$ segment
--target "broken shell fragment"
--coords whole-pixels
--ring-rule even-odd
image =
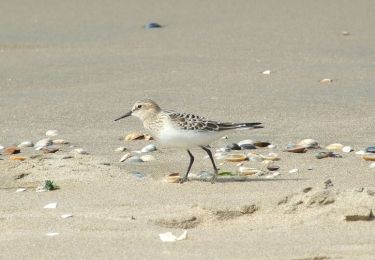
[[[354,149],[350,146],[344,146],[342,149],[343,152],[348,153],[352,152],[353,150]]]
[[[245,167],[242,166],[238,168],[238,172],[239,172],[241,176],[249,176],[261,173],[261,170],[255,169],[257,168],[253,168]]]
[[[225,156],[225,160],[231,162],[239,162],[247,160],[247,157],[245,155],[241,154],[229,154]]]
[[[280,160],[280,159],[276,153],[270,153],[267,155],[259,155],[262,159],[264,161],[276,161]]]
[[[27,190],[26,188],[19,188],[15,191],[18,193],[19,192],[23,192]]]
[[[117,148],[113,151],[118,152],[122,152],[126,150],[126,149],[127,148],[122,146]]]
[[[249,144],[254,145],[254,141],[249,139],[245,139],[245,140],[240,141],[237,143],[240,147],[241,146],[245,144]]]
[[[173,173],[166,175],[164,178],[165,181],[169,183],[179,183],[181,179],[180,174],[178,173]]]
[[[131,153],[125,153],[127,154],[123,155],[119,161],[119,162],[123,162],[133,156]]]
[[[345,146],[339,143],[334,143],[332,144],[331,144],[327,146],[326,147],[325,149],[333,151],[342,151],[342,150],[344,147]]]
[[[26,157],[18,156],[11,156],[9,159],[11,160],[22,161],[26,160],[27,158]]]
[[[33,147],[34,146],[33,142],[29,141],[25,141],[21,143],[16,147],[22,148],[23,147]]]
[[[299,145],[293,145],[295,146],[290,146],[285,150],[283,151],[294,153],[305,153],[307,150],[307,148],[303,146]]]
[[[313,139],[304,139],[300,141],[297,145],[302,146],[309,149],[315,149],[320,148],[319,145],[319,143]]]
[[[144,155],[140,157],[141,160],[145,162],[152,161],[156,160],[155,159],[155,157],[151,155]]]
[[[184,230],[182,234],[178,237],[174,235],[170,232],[163,233],[159,234],[159,238],[164,242],[174,242],[187,239],[187,230]]]
[[[54,153],[60,150],[59,149],[58,147],[48,146],[46,147],[44,147],[40,150],[44,151],[42,152],[46,154],[50,153]]]
[[[354,153],[357,155],[364,155],[365,153],[365,151],[361,150]]]
[[[288,172],[292,174],[293,173],[298,173],[299,170],[296,168],[292,169]]]
[[[270,70],[266,70],[261,73],[264,75],[270,75],[271,73],[271,71]]]
[[[46,138],[41,140],[40,140],[34,145],[36,149],[36,150],[40,150],[43,147],[45,147],[52,144],[52,140],[48,138]]]
[[[44,209],[55,209],[57,207],[57,203],[55,202],[51,203],[50,203],[44,206]]]
[[[369,161],[375,161],[375,155],[373,154],[364,154],[363,157],[364,160]]]
[[[326,78],[319,81],[321,83],[331,83],[334,81],[332,79]]]
[[[135,132],[128,134],[125,138],[124,140],[126,141],[139,140],[143,140],[141,139],[148,140],[153,140],[152,136],[138,132]]]
[[[150,144],[146,146],[141,149],[142,154],[143,153],[152,152],[158,149],[156,147],[154,144]]]
[[[56,139],[51,142],[54,144],[59,144],[57,145],[64,144],[69,144],[69,142],[62,139]]]
[[[5,148],[4,153],[4,155],[9,155],[16,154],[20,153],[21,149],[18,147],[14,146],[10,146],[10,147]]]

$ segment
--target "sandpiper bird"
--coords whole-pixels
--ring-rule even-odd
[[[116,121],[129,116],[134,116],[140,119],[143,123],[145,129],[149,130],[155,139],[163,145],[167,146],[178,147],[186,149],[190,157],[190,160],[186,174],[180,181],[182,183],[188,180],[188,175],[192,166],[194,161],[194,157],[189,149],[195,147],[200,147],[207,153],[212,163],[214,170],[214,174],[211,182],[214,183],[217,177],[218,169],[215,164],[212,154],[208,146],[210,143],[223,136],[225,131],[236,129],[245,129],[262,128],[261,123],[225,123],[208,120],[203,117],[187,113],[182,113],[171,111],[161,109],[157,103],[149,99],[145,99],[136,102],[131,110],[127,113],[114,120]]]

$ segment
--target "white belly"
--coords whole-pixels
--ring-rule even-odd
[[[224,135],[223,133],[215,132],[194,131],[192,130],[179,130],[169,126],[167,126],[162,129],[157,136],[158,141],[163,145],[168,146],[184,148],[189,148],[201,146],[205,146],[220,138],[220,137]]]

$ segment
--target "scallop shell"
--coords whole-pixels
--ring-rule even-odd
[[[29,141],[25,141],[21,143],[16,147],[22,148],[23,147],[33,147],[34,146],[33,142]]]
[[[373,154],[364,154],[363,157],[364,160],[369,161],[375,161],[375,155]]]
[[[319,148],[319,144],[316,140],[312,139],[304,139],[300,141],[297,145],[302,146],[306,148],[313,149]]]
[[[249,176],[261,173],[261,170],[254,168],[244,167],[242,166],[238,168],[238,172],[239,172],[241,176]]]
[[[325,149],[333,151],[342,151],[342,150],[344,147],[345,146],[339,143],[334,143],[332,144],[331,144],[327,146],[326,147]]]
[[[178,173],[173,173],[166,175],[164,178],[165,181],[169,183],[179,183],[181,179],[180,174]]]
[[[225,156],[225,160],[231,162],[239,162],[247,160],[247,157],[245,155],[241,154],[229,154]]]

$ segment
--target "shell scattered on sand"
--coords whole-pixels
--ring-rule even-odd
[[[182,234],[179,236],[178,237],[174,235],[170,232],[162,233],[159,234],[159,238],[164,242],[174,242],[187,239],[187,230],[184,230]]]
[[[60,150],[59,149],[59,148],[55,146],[46,146],[48,147],[43,147],[41,150],[46,154],[51,153],[55,153]]]
[[[33,147],[34,146],[33,142],[29,141],[24,141],[20,143],[17,147],[21,148],[26,147]]]
[[[57,232],[51,232],[47,233],[44,235],[52,237],[55,236],[59,235],[59,233]]]
[[[263,141],[258,141],[254,142],[254,145],[257,147],[262,147],[260,148],[267,147],[271,144],[271,143]]]
[[[142,154],[143,153],[152,152],[157,150],[156,146],[154,144],[150,144],[148,145],[147,145],[141,149]]]
[[[45,135],[51,137],[57,136],[58,135],[58,131],[56,130],[50,130],[46,131]]]
[[[146,24],[145,23],[144,28],[148,29],[151,29],[162,28],[162,25],[159,24],[155,22],[150,22]]]
[[[364,155],[366,152],[362,150],[355,152],[356,155]]]
[[[348,153],[352,152],[353,150],[354,149],[350,146],[344,146],[342,149],[343,152]]]
[[[43,208],[46,209],[56,209],[57,207],[57,202],[52,202],[54,203],[50,203],[44,206]]]
[[[375,146],[369,146],[371,147],[367,147],[365,150],[366,153],[375,153]]]
[[[69,214],[65,214],[61,215],[61,218],[65,219],[73,217],[73,214],[67,213]]]
[[[151,155],[143,155],[139,157],[141,158],[140,159],[145,162],[152,161],[156,160],[155,159],[155,157]]]
[[[265,160],[272,161],[277,161],[281,159],[279,158],[278,154],[274,153],[270,153],[267,155],[259,155],[263,161],[267,161]]]
[[[127,160],[128,159],[133,156],[131,153],[127,153],[123,155],[119,161],[119,162],[123,162]]]
[[[375,162],[374,162],[370,164],[369,167],[371,169],[375,169]]]
[[[181,179],[181,177],[179,173],[173,173],[166,175],[164,178],[165,181],[169,183],[179,183]]]
[[[24,188],[19,188],[15,191],[18,193],[20,192],[24,192],[28,189]]]
[[[248,176],[255,175],[261,173],[261,170],[254,168],[246,167],[242,166],[240,167],[239,167],[237,171],[239,172],[241,176]]]
[[[287,146],[289,147],[285,150],[283,151],[294,153],[305,153],[307,150],[307,148],[303,146],[299,145],[294,145],[292,146]]]
[[[153,140],[152,136],[138,132],[131,132],[133,133],[129,133],[124,139],[125,141],[140,140]]]
[[[118,152],[124,152],[126,149],[126,147],[122,146],[117,148],[113,151]]]
[[[247,160],[247,156],[246,156],[242,154],[229,154],[225,156],[225,160],[229,162],[239,162]]]
[[[326,78],[322,79],[318,82],[327,84],[328,83],[332,83],[333,81],[333,80],[329,78]]]
[[[236,143],[232,143],[225,146],[225,148],[229,150],[241,150],[241,147]]]
[[[89,154],[85,149],[81,148],[75,148],[77,149],[73,149],[71,152],[74,154],[78,154],[87,155]]]
[[[27,159],[27,157],[19,156],[12,156],[8,159],[18,161],[23,161]]]
[[[331,144],[325,147],[325,149],[332,151],[342,151],[342,150],[344,147],[345,146],[339,143],[334,143],[332,144]]]
[[[5,147],[4,154],[7,155],[17,154],[21,152],[21,149],[18,147],[14,146],[11,146],[6,148]]]
[[[2,145],[0,145],[0,150],[3,150],[4,148],[4,146]]]
[[[52,144],[58,145],[65,144],[69,144],[69,142],[63,139],[56,139],[52,141]]]
[[[272,164],[269,164],[267,167],[268,170],[271,171],[275,171],[279,169],[280,167],[280,166]]]
[[[323,151],[318,153],[314,156],[318,159],[321,159],[331,157],[333,154],[333,152],[332,152]]]
[[[41,140],[40,140],[37,142],[36,142],[34,146],[36,150],[40,150],[42,148],[47,146],[52,145],[52,140],[49,138],[45,138]]]
[[[375,161],[375,154],[373,154],[367,153],[369,154],[364,154],[363,157],[364,160],[369,161]]]
[[[312,139],[305,139],[301,140],[301,141],[297,143],[297,145],[310,149],[315,149],[320,148],[319,145],[319,144],[316,140]]]
[[[294,174],[292,173],[297,173],[300,171],[296,168],[289,170],[289,173]]]
[[[270,75],[271,73],[271,71],[270,70],[266,70],[261,73],[264,75]]]

